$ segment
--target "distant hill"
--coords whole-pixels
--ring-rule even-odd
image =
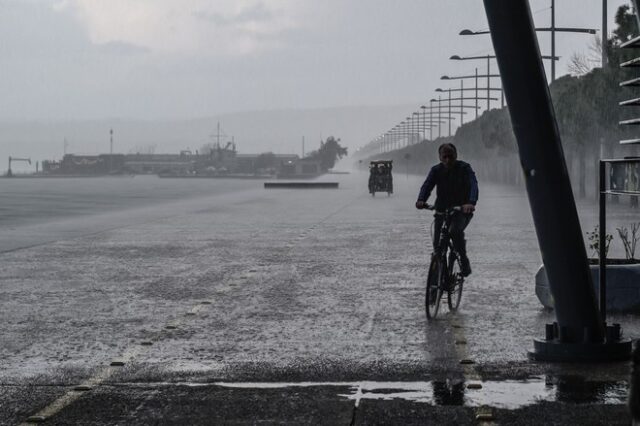
[[[139,151],[144,152],[153,147],[157,153],[169,153],[187,149],[194,151],[207,143],[213,142],[218,121],[228,136],[225,141],[233,136],[239,153],[258,153],[272,151],[276,153],[302,153],[302,137],[305,136],[305,149],[307,153],[318,148],[320,140],[332,135],[341,139],[341,144],[349,148],[350,153],[404,119],[418,105],[396,105],[391,106],[343,107],[317,109],[258,111],[232,113],[216,116],[185,120],[150,121],[121,119],[84,121],[44,122],[0,122],[0,173],[5,173],[7,156],[29,157],[33,160],[61,159],[64,149],[64,139],[68,142],[67,153],[99,154],[109,152],[109,129],[114,129],[114,152],[126,153]],[[15,164],[15,170],[21,170],[27,165]]]

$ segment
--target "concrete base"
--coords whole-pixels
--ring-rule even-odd
[[[551,362],[602,362],[625,361],[631,359],[632,343],[630,339],[624,339],[616,342],[596,343],[565,343],[554,340],[549,341],[542,339],[534,339],[534,350],[527,355],[533,360]]]
[[[567,342],[568,332],[567,328],[559,326],[557,322],[545,326],[545,339],[534,339],[534,351],[529,353],[529,357],[534,360],[553,362],[603,362],[624,361],[630,359],[632,351],[632,340],[621,338],[622,333],[620,324],[605,325],[605,342],[592,342],[590,330],[586,328],[583,330],[584,342]]]

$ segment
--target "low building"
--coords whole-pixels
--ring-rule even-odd
[[[124,166],[124,154],[118,154],[82,155],[66,154],[59,163],[53,162],[43,162],[43,171],[52,173],[70,175],[102,175],[121,172]]]
[[[306,177],[315,177],[324,173],[319,160],[310,158],[298,158],[298,159],[284,163],[283,164],[278,172],[278,177],[284,178],[295,177],[305,178]]]
[[[196,168],[196,164],[198,157],[197,155],[192,155],[190,151],[183,151],[179,154],[129,154],[125,155],[124,169],[127,173],[138,174],[169,174],[184,175],[194,173]]]

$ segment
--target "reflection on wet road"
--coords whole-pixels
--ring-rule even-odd
[[[444,312],[436,321],[426,322],[423,305],[426,262],[432,247],[427,236],[432,217],[412,208],[420,177],[399,181],[394,196],[372,198],[366,194],[366,175],[330,176],[341,183],[339,190],[264,190],[261,182],[198,181],[195,187],[184,187],[185,181],[143,179],[118,192],[117,178],[103,188],[95,183],[51,188],[52,198],[30,199],[4,188],[3,212],[14,212],[0,217],[0,320],[4,326],[0,357],[0,416],[12,424],[42,412],[62,423],[101,424],[86,416],[113,400],[109,420],[113,423],[170,416],[175,404],[198,405],[196,412],[180,414],[182,420],[197,424],[213,414],[203,407],[215,400],[227,408],[246,397],[256,409],[247,422],[278,419],[264,402],[265,395],[284,399],[317,415],[327,406],[351,422],[356,402],[360,411],[381,418],[407,403],[429,407],[429,416],[454,409],[463,425],[478,406],[515,411],[546,404],[621,407],[628,392],[629,366],[550,366],[532,363],[526,358],[534,337],[540,336],[553,314],[543,311],[533,292],[533,275],[541,262],[525,195],[521,189],[483,184],[478,211],[468,229],[469,251],[475,268],[466,285],[459,313]],[[615,318],[632,338],[640,333],[640,322],[630,316]],[[595,209],[588,204],[581,207],[583,224],[595,223]],[[220,423],[236,417],[235,407],[214,416]],[[310,404],[319,393],[325,405]],[[90,388],[77,395],[77,386],[83,384]],[[54,212],[50,217],[43,213],[47,207]]]

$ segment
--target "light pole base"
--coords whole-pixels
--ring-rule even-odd
[[[620,335],[620,324],[614,324],[606,327],[606,338],[604,342],[568,342],[562,341],[559,335],[557,323],[546,325],[546,339],[534,339],[534,350],[528,353],[529,357],[533,360],[537,361],[554,362],[606,362],[625,361],[631,359],[632,349],[632,341],[629,339],[622,339]]]

